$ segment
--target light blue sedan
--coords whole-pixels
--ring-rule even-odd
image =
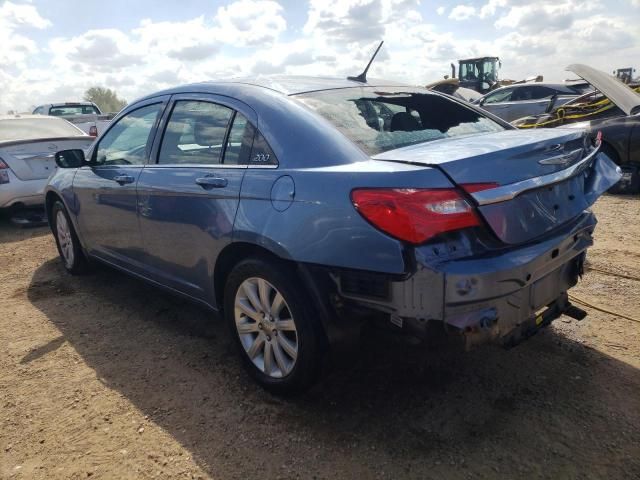
[[[293,77],[272,77],[182,86],[150,95],[129,105],[88,151],[69,150],[56,153],[59,168],[46,189],[47,212],[64,266],[70,273],[81,273],[93,261],[103,262],[224,314],[247,369],[260,384],[277,392],[299,391],[315,382],[327,348],[347,333],[379,320],[421,336],[446,333],[457,337],[464,346],[493,341],[507,346],[520,342],[562,314],[583,315],[568,302],[567,290],[577,282],[596,222],[588,207],[619,178],[616,168],[586,133],[575,129],[520,131],[466,103],[425,89],[387,82]]]

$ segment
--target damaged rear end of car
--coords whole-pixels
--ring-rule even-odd
[[[340,304],[382,313],[393,325],[424,337],[441,330],[460,337],[467,348],[490,341],[510,347],[526,339],[564,313],[580,320],[586,314],[570,304],[567,291],[577,283],[583,272],[586,251],[592,244],[596,218],[588,208],[621,177],[618,168],[606,155],[599,153],[600,140],[574,128],[524,132],[501,126],[497,129],[482,123],[493,120],[476,111],[451,102],[435,121],[422,107],[438,103],[429,97],[402,93],[410,100],[397,102],[403,109],[387,105],[373,108],[382,118],[371,120],[362,115],[370,128],[378,130],[369,149],[372,161],[418,167],[410,183],[400,173],[383,187],[373,181],[367,186],[365,174],[360,176],[361,185],[351,189],[352,206],[369,224],[401,242],[405,267],[403,275],[350,269],[331,272]],[[359,145],[370,139],[350,125],[338,123],[335,107],[326,116]],[[437,187],[427,181],[436,171],[443,179]],[[394,95],[386,94],[371,101],[387,103]],[[363,113],[364,98],[353,100]],[[420,172],[432,172],[421,185]],[[407,146],[387,148],[397,140]]]

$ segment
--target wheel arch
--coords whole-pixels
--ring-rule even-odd
[[[228,244],[219,254],[215,265],[213,279],[215,300],[218,311],[222,312],[224,304],[224,288],[228,277],[235,265],[244,259],[251,257],[256,257],[288,265],[295,273],[299,281],[304,285],[304,289],[310,300],[316,307],[316,311],[320,312],[319,318],[323,332],[323,341],[327,341],[329,333],[330,324],[333,316],[322,298],[327,294],[316,283],[315,279],[310,275],[308,267],[289,258],[281,256],[265,246],[245,241],[239,241]]]
[[[45,195],[45,209],[46,215],[49,225],[52,225],[52,220],[51,215],[53,206],[56,201],[60,201],[66,207],[63,197],[57,192],[53,190],[48,190]]]
[[[56,201],[60,201],[65,208],[71,221],[71,223],[82,249],[86,251],[85,244],[80,234],[75,216],[74,211],[68,204],[67,200],[62,192],[54,189],[50,189],[45,192],[45,212],[49,225],[52,226],[52,220],[51,215],[53,206]]]
[[[295,265],[291,260],[275,253],[270,249],[264,246],[258,244],[245,241],[240,241],[231,243],[224,248],[217,257],[214,269],[214,287],[215,299],[218,309],[222,310],[224,293],[224,287],[227,278],[233,267],[245,258],[254,257],[258,257],[285,262]]]

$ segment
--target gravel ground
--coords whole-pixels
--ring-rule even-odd
[[[457,479],[480,478],[619,479],[640,478],[640,322],[593,310],[582,323],[563,317],[529,341],[510,351],[488,347],[468,353],[433,352],[380,332],[369,334],[352,353],[341,358],[342,368],[331,368],[319,386],[295,400],[283,400],[258,389],[244,374],[222,322],[207,312],[105,267],[81,278],[65,275],[47,228],[20,230],[2,219],[0,223],[0,403],[0,478],[38,479],[135,478],[262,478],[376,478]],[[591,269],[573,293],[581,299],[625,315],[640,317],[640,281],[618,276],[640,277],[640,198],[606,196],[595,206],[601,222],[589,258]]]

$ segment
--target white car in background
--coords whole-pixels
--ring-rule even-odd
[[[97,105],[92,102],[66,102],[41,105],[34,109],[33,114],[60,117],[72,123],[89,135],[95,137],[101,134],[109,124],[116,113],[103,114]]]
[[[85,150],[95,139],[64,119],[38,115],[13,115],[9,116],[0,116],[0,209],[44,204],[43,191],[48,178],[57,168],[54,157],[57,151],[75,148]]]

